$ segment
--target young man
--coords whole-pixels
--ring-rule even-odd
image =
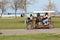
[[[27,24],[29,29],[33,29],[35,27],[34,24],[34,16],[33,18],[32,14],[29,15],[31,16],[27,18]]]
[[[45,26],[49,24],[49,19],[47,17],[43,19],[43,25]]]
[[[45,13],[43,21],[43,26],[45,27],[49,27],[49,26],[51,19],[50,20],[51,17],[47,14],[49,13]]]
[[[45,13],[44,18],[48,17],[47,18],[49,19],[51,17],[47,14],[49,13]]]
[[[42,26],[42,22],[41,18],[40,13],[38,13],[36,19],[36,28],[41,28]]]

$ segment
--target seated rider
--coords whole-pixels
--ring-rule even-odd
[[[36,25],[39,21],[40,23],[40,13],[37,13],[36,21]]]
[[[35,23],[37,28],[41,28],[42,26],[42,22],[40,14],[41,13],[37,13],[36,22],[37,23]]]
[[[47,17],[43,19],[43,26],[45,26],[49,24],[49,19]]]
[[[30,20],[34,19],[33,18],[32,14],[30,14]]]
[[[48,17],[47,18],[49,19],[51,17],[47,14],[49,13],[45,13],[44,18]]]
[[[49,25],[49,22],[50,18],[48,14],[49,13],[45,13],[44,17],[42,23],[43,21],[43,26]]]
[[[26,20],[27,28],[28,29],[32,29],[32,24],[31,26],[32,22],[32,16],[31,14],[29,18],[28,16]]]
[[[27,24],[31,22],[31,20],[29,16],[26,20],[26,22]]]

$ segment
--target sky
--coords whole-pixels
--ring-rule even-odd
[[[32,5],[27,6],[27,13],[30,13],[34,11],[41,11],[45,9],[46,5],[48,5],[48,0],[36,0],[38,1],[34,1],[34,3],[30,4]],[[59,3],[60,5],[60,0],[54,0],[50,1],[55,5],[56,8],[55,8],[59,13],[60,11],[60,7]],[[4,13],[14,13],[14,10],[13,10],[9,8],[8,8],[6,12]],[[17,13],[22,13],[22,11],[21,10],[17,10]],[[11,2],[13,1],[11,0],[10,0]],[[0,12],[1,14],[1,9]]]
[[[38,0],[36,4],[35,2],[35,4],[30,6],[30,7],[27,8],[28,12],[35,11],[43,11],[41,10],[45,9],[46,5],[48,5],[48,0]],[[51,1],[55,6],[55,10],[56,10],[60,12],[60,7],[59,3],[60,5],[60,0],[53,0]]]

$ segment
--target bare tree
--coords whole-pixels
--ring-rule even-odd
[[[49,5],[45,5],[45,7],[46,8],[42,9],[48,11],[49,6],[50,6],[50,11],[54,10],[55,12],[57,10],[55,4],[52,3]]]
[[[0,0],[0,9],[2,9],[2,2]]]
[[[56,11],[52,13],[49,12],[49,16],[51,16],[53,14],[57,13],[58,11],[57,11],[57,8],[56,5],[54,3],[51,3],[50,5],[45,5],[45,8],[43,9],[44,11]],[[50,8],[49,7],[50,7]],[[50,9],[50,10],[49,9]]]
[[[16,16],[16,12],[19,8],[19,10],[24,10],[26,15],[26,9],[27,7],[25,6],[30,5],[36,0],[14,0],[13,4],[15,5],[11,7],[15,10],[15,18]]]
[[[36,3],[38,1],[36,0],[24,0],[24,13],[26,18],[27,8],[28,7],[30,6],[28,5],[32,5]]]
[[[16,10],[15,11],[15,18],[16,16],[16,12],[18,9],[23,10],[23,0],[14,0],[13,3],[12,7],[11,5],[12,9]]]
[[[8,0],[2,0],[1,4],[3,5],[1,5],[2,11],[1,16],[2,18],[2,13],[3,15],[5,10],[6,12],[6,7],[5,6],[8,2]]]

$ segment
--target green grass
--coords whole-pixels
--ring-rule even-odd
[[[60,34],[26,34],[24,35],[0,35],[0,40],[60,40]]]
[[[0,29],[22,29],[26,28],[26,26],[24,22],[24,18],[15,18],[11,19],[0,19]]]
[[[53,17],[52,20],[52,22],[55,28],[60,28],[60,17]]]
[[[18,18],[8,19],[4,19],[6,18],[2,19],[0,17],[0,29],[25,29],[26,28],[26,24],[24,22],[24,18]],[[60,17],[52,17],[52,22],[55,28],[60,28]]]

